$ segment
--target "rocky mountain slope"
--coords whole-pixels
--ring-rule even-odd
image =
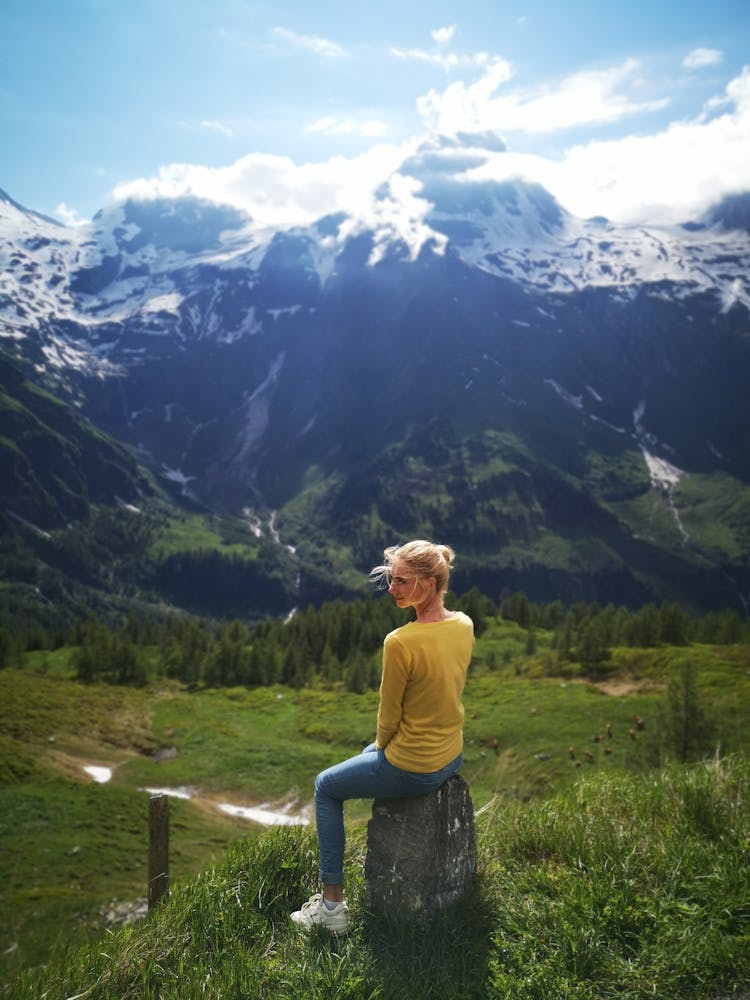
[[[477,585],[493,597],[510,586],[537,598],[625,602],[676,599],[697,608],[744,606],[750,593],[750,406],[747,389],[750,360],[748,197],[729,199],[702,219],[667,229],[575,219],[537,185],[484,179],[476,171],[489,137],[460,142],[437,137],[406,162],[361,218],[329,216],[308,227],[268,232],[236,210],[185,199],[118,204],[100,212],[90,224],[72,231],[22,208],[6,196],[0,201],[0,347],[24,372],[134,451],[152,471],[210,510],[236,514],[296,559],[300,602],[355,592],[383,545],[414,535],[439,536],[460,552],[456,589]]]

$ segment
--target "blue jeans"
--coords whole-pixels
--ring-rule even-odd
[[[374,743],[369,745],[359,754],[327,769],[318,775],[315,784],[316,821],[320,860],[320,879],[323,884],[338,885],[343,883],[343,860],[345,843],[343,801],[355,798],[402,798],[427,794],[439,786],[459,769],[462,763],[462,754],[438,771],[427,773],[416,773],[400,769],[388,763],[383,750],[377,750]]]

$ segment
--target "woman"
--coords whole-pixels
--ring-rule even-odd
[[[414,607],[417,619],[389,633],[384,641],[376,740],[357,755],[318,774],[315,785],[316,820],[320,860],[320,877],[323,888],[290,917],[306,930],[317,924],[339,935],[348,932],[348,911],[343,892],[344,824],[343,801],[353,798],[406,797],[430,793],[458,770],[462,762],[463,732],[462,694],[474,644],[473,622],[465,613],[446,610],[443,603],[454,554],[450,547],[417,540],[384,550],[385,563],[371,571],[371,579],[388,582],[388,588],[400,608]]]

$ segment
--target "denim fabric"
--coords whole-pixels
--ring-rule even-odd
[[[343,883],[344,831],[343,801],[354,798],[401,798],[427,794],[439,786],[459,769],[462,763],[462,754],[435,773],[415,773],[400,769],[388,763],[383,750],[377,750],[374,743],[369,745],[359,754],[327,769],[317,776],[315,787],[316,818],[320,860],[320,879],[325,884],[339,884]]]

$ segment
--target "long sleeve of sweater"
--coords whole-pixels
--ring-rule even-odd
[[[382,676],[380,691],[380,700],[377,718],[376,747],[383,750],[395,735],[402,719],[404,693],[409,680],[410,669],[408,652],[398,638],[397,633],[390,633],[384,642]]]

